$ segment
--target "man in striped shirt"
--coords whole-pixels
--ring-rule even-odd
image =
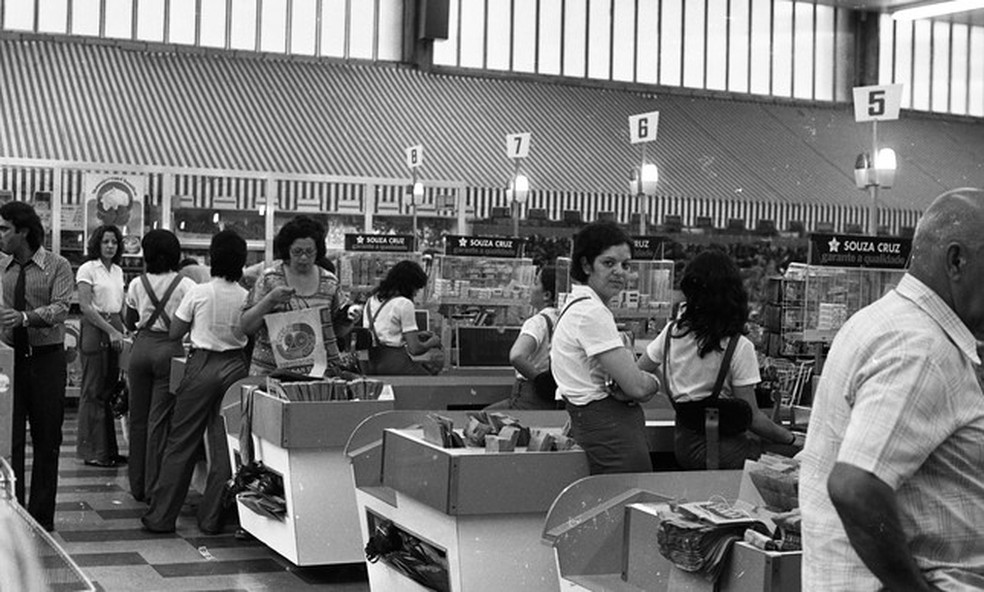
[[[26,203],[14,201],[0,206],[0,249],[4,254],[0,261],[3,300],[0,309],[3,341],[14,348],[14,391],[12,437],[12,463],[16,478],[16,498],[24,506],[25,496],[25,463],[26,423],[30,424],[34,455],[31,476],[29,512],[42,527],[49,531],[54,530],[54,515],[67,374],[64,346],[64,326],[74,285],[73,274],[66,258],[43,249],[44,229],[33,207]]]
[[[984,338],[984,189],[960,189],[939,196],[924,213],[914,237],[910,269],[894,290],[854,315],[838,332],[829,353],[815,400],[801,465],[799,494],[803,518],[803,558],[802,587],[804,591],[947,590],[984,590],[984,396],[977,374],[981,364],[976,342]]]

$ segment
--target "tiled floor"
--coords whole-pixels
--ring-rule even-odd
[[[232,526],[220,535],[206,536],[199,533],[194,516],[194,494],[190,496],[178,521],[176,533],[167,535],[151,534],[141,530],[139,519],[147,506],[133,500],[126,490],[126,468],[109,469],[86,466],[75,459],[76,429],[76,412],[70,408],[66,417],[61,455],[55,538],[100,590],[113,591],[236,590],[317,591],[363,592],[369,590],[365,566],[360,564],[312,568],[298,568],[256,540],[244,541],[236,540]]]

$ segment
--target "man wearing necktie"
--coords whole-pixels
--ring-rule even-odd
[[[30,425],[34,455],[31,473],[30,499],[27,509],[39,524],[49,532],[53,530],[59,458],[64,411],[66,376],[66,361],[64,347],[64,326],[73,290],[73,276],[68,260],[43,248],[44,230],[36,211],[28,203],[13,201],[0,206],[0,249],[4,254],[0,261],[3,300],[0,306],[0,324],[4,341],[15,350],[12,443],[12,463],[16,478],[16,496],[19,503],[25,504],[25,461],[26,425]]]

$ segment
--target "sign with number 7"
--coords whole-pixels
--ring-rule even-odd
[[[651,112],[629,116],[630,138],[630,143],[633,144],[655,141],[657,136],[657,130],[659,118],[659,111]]]
[[[508,134],[506,137],[507,156],[512,159],[526,158],[529,154],[531,139],[531,133],[518,133],[516,134]]]
[[[857,87],[853,88],[855,120],[859,122],[897,120],[899,116],[903,84],[884,85]]]

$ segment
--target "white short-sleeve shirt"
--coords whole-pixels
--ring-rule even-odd
[[[92,304],[95,310],[101,313],[116,314],[121,312],[124,299],[124,276],[122,268],[114,263],[108,270],[99,259],[84,262],[78,269],[76,275],[76,282],[89,284],[92,289]]]
[[[212,351],[225,351],[243,348],[247,344],[247,339],[241,328],[240,319],[242,315],[242,308],[249,292],[237,283],[221,278],[213,278],[210,282],[194,285],[185,295],[175,313],[175,317],[183,321],[191,323],[190,338],[193,347]]]
[[[521,327],[520,335],[526,335],[533,339],[536,345],[530,362],[539,374],[550,368],[550,352],[552,328],[556,326],[558,311],[555,307],[546,307],[526,320]],[[518,371],[515,376],[519,379],[525,379]]]
[[[370,328],[369,323],[374,319],[375,333],[380,344],[396,347],[405,345],[403,333],[419,330],[416,323],[414,303],[406,297],[398,296],[382,302],[374,295],[369,300],[363,314],[363,324],[364,328]]]
[[[723,339],[720,344],[721,349],[708,352],[702,359],[698,354],[699,345],[692,332],[680,337],[680,328],[674,323],[674,330],[667,363],[666,377],[669,389],[677,402],[698,401],[711,396],[729,339]],[[753,386],[762,381],[754,346],[748,338],[740,336],[738,340],[720,396],[725,397],[732,396],[733,387]],[[646,348],[646,355],[659,366],[663,363],[663,353],[666,333],[672,325],[668,325]],[[655,375],[661,376],[660,370]]]
[[[550,351],[551,369],[558,386],[558,393],[572,404],[581,406],[606,397],[605,384],[609,377],[597,359],[596,355],[624,346],[611,311],[594,291],[586,285],[574,285],[568,299],[568,303],[556,325]],[[588,297],[572,304],[573,299]]]
[[[127,306],[139,312],[138,329],[146,329],[145,325],[155,308],[142,283],[138,276],[131,281],[127,292],[126,301]],[[192,280],[182,276],[165,306],[164,310],[171,318],[185,295],[195,284]],[[161,300],[177,273],[173,271],[161,274],[146,274],[150,284],[157,298]],[[164,332],[168,330],[162,318],[158,317],[151,330]]]

